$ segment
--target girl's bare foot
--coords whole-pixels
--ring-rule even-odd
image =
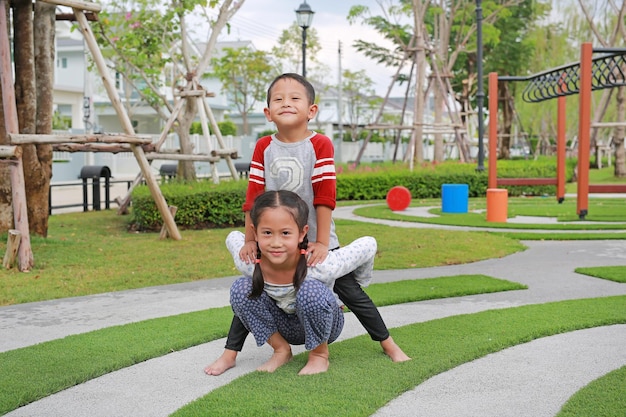
[[[274,352],[270,359],[264,364],[257,368],[257,371],[273,372],[281,366],[289,362],[292,358],[292,354],[291,347],[287,341],[283,337],[280,333],[276,332],[271,335],[268,340],[267,343],[273,348]]]
[[[411,358],[405,354],[399,346],[395,342],[390,335],[386,340],[380,342],[382,348],[385,354],[390,357],[393,362],[402,362],[410,360]]]
[[[310,375],[315,374],[322,373],[327,371],[329,367],[329,352],[327,343],[323,343],[314,349],[309,352],[308,360],[306,365],[300,370],[299,375]]]
[[[281,366],[289,362],[292,358],[292,353],[290,348],[288,351],[275,351],[269,360],[265,363],[257,368],[257,371],[268,372],[270,373],[273,372]]]
[[[236,351],[225,349],[221,356],[215,361],[204,369],[204,372],[208,375],[216,376],[220,375],[226,371],[236,366],[236,359],[238,352]]]

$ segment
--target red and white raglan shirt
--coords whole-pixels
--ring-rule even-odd
[[[275,135],[262,137],[257,142],[252,157],[250,168],[249,181],[243,211],[250,211],[256,197],[265,191],[282,190],[288,190],[296,193],[309,205],[308,236],[310,242],[315,242],[317,234],[317,223],[315,207],[320,205],[329,207],[334,210],[336,203],[336,175],[334,161],[334,148],[331,140],[327,136],[315,132],[300,142],[293,143],[285,143],[277,139]],[[331,220],[331,229],[328,249],[338,248],[339,244],[335,230],[334,221]]]

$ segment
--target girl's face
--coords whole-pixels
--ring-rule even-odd
[[[293,268],[301,255],[299,245],[303,240],[309,227],[307,225],[300,231],[291,212],[281,206],[274,208],[269,208],[263,211],[255,228],[255,234],[263,259],[267,260],[275,268],[284,269]]]
[[[264,109],[266,117],[269,122],[274,122],[279,127],[296,127],[306,123],[314,117],[317,111],[317,105],[310,103],[307,94],[305,86],[293,79],[285,78],[277,81],[271,89],[270,94],[269,107]]]

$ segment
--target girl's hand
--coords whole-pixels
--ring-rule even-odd
[[[257,257],[257,241],[247,241],[243,246],[239,253],[240,259],[248,264],[254,263]]]
[[[317,242],[313,243],[309,243],[307,251],[308,251],[308,259],[307,264],[309,267],[313,267],[320,263],[322,263],[326,258],[328,254],[328,247],[322,243]]]

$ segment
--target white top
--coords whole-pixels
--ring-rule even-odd
[[[363,288],[371,283],[374,260],[377,250],[377,243],[374,237],[366,236],[357,239],[347,245],[328,252],[328,255],[324,262],[308,268],[307,279],[315,279],[323,283],[332,290],[335,280],[353,271],[356,280]],[[233,231],[226,237],[226,245],[232,256],[236,267],[244,277],[252,277],[255,265],[246,263],[240,259],[239,252],[245,243],[245,235],[238,231]],[[264,289],[270,296],[278,302],[271,294],[281,292],[281,304],[290,305],[290,300],[285,300],[286,294],[290,294],[295,305],[295,291],[285,291],[284,286],[280,286],[280,291],[276,288],[268,288],[267,282]],[[283,308],[286,313],[293,313]],[[342,303],[337,298],[339,306]],[[268,284],[276,287],[276,284]]]

